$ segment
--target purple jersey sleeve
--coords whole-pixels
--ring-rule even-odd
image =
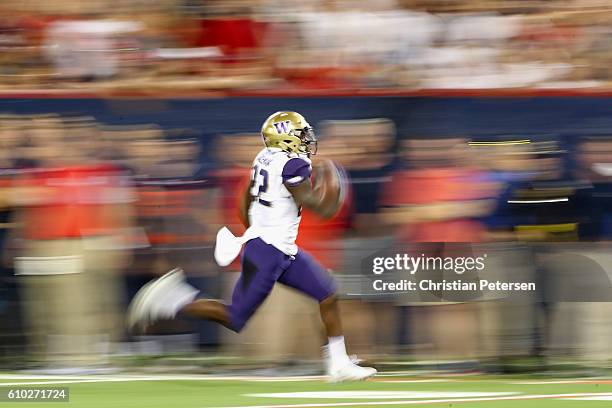
[[[283,182],[287,185],[292,187],[301,183],[305,180],[309,179],[311,173],[311,169],[310,164],[306,161],[300,158],[293,158],[286,162],[282,172]]]

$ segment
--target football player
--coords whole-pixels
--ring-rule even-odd
[[[318,262],[295,244],[301,217],[301,209],[304,207],[324,217],[331,217],[336,209],[326,199],[320,176],[312,187],[310,180],[312,168],[310,156],[316,154],[317,140],[311,127],[303,116],[296,112],[276,112],[268,117],[260,130],[265,146],[254,159],[250,187],[245,191],[240,207],[241,217],[248,228],[240,243],[245,243],[242,258],[242,271],[233,291],[231,304],[227,305],[217,300],[198,298],[198,290],[187,283],[181,269],[175,269],[142,287],[131,302],[128,319],[128,326],[145,326],[160,318],[173,318],[179,313],[193,317],[215,321],[238,333],[267,297],[277,282],[295,289],[317,301],[329,343],[323,348],[326,361],[326,370],[331,382],[360,380],[373,376],[377,371],[373,368],[358,366],[347,356],[336,294],[336,285],[331,277]],[[220,264],[229,264],[239,251],[238,245],[234,254]],[[216,256],[221,243],[221,231],[217,239]],[[330,162],[323,162],[329,172],[334,167]]]

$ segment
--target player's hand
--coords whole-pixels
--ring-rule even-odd
[[[331,176],[336,170],[335,164],[329,159],[323,158],[319,158],[313,165],[313,189],[317,190],[328,183],[328,186],[335,189],[338,188],[338,182],[337,178]]]

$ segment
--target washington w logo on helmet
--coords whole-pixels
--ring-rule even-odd
[[[288,133],[290,129],[290,124],[291,124],[290,120],[285,120],[287,121],[277,122],[273,123],[274,126],[278,134]]]

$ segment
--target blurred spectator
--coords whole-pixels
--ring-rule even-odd
[[[488,183],[481,170],[470,165],[468,146],[465,139],[435,139],[433,140],[405,140],[401,152],[409,167],[397,171],[394,175],[385,196],[384,201],[386,207],[385,218],[388,222],[399,225],[399,238],[405,242],[482,242],[485,238],[484,226],[476,219],[486,215],[493,210],[492,198],[496,187]]]
[[[245,228],[237,210],[242,194],[249,185],[253,160],[257,154],[263,147],[263,143],[260,134],[235,134],[220,136],[215,147],[216,157],[220,168],[216,171],[216,178],[221,190],[220,204],[224,224],[237,234],[243,234]],[[232,266],[239,266],[235,262]]]
[[[120,54],[119,43],[116,39],[120,35],[132,34],[142,27],[137,23],[107,20],[89,20],[71,21],[58,20],[48,25],[46,42],[48,53],[55,66],[57,72],[61,78],[85,81],[97,79],[107,79],[118,75]]]
[[[109,8],[107,1],[84,2],[61,0],[52,10],[43,3],[31,2],[27,8],[15,1],[5,4],[0,22],[0,44],[3,48],[0,85],[8,89],[66,87],[159,90],[233,89],[238,88],[355,88],[368,87],[451,88],[566,87],[603,87],[610,79],[608,40],[612,10],[605,2],[581,1],[540,1],[520,2],[474,1],[308,1],[285,3],[280,8],[277,1],[184,3],[171,0],[153,6],[132,0]],[[60,84],[53,78],[63,78]],[[87,82],[95,79],[104,83]]]
[[[465,138],[435,138],[431,139],[411,139],[402,141],[399,153],[401,161],[400,167],[394,172],[381,200],[383,207],[383,220],[396,228],[395,244],[398,251],[443,258],[473,256],[473,246],[486,240],[486,229],[481,219],[493,210],[493,200],[497,187],[483,169],[475,165]],[[442,299],[433,293],[407,293],[398,295],[398,344],[414,349],[428,346],[420,352],[439,354],[472,355],[476,350],[468,344],[473,344],[476,328],[474,317],[476,309],[472,305],[460,302],[466,300],[463,293],[446,292]],[[422,271],[431,279],[441,280],[447,277],[443,269]],[[471,280],[472,276],[461,276],[465,280]],[[460,301],[457,305],[448,301]],[[452,345],[448,339],[453,338]]]
[[[591,188],[584,192],[588,196],[579,204],[584,208],[589,208],[589,216],[585,221],[586,226],[583,231],[583,238],[597,240],[610,240],[612,235],[612,140],[608,137],[594,137],[592,138],[584,138],[581,142],[577,153],[578,165],[577,171],[580,180],[585,180],[591,183]]]
[[[130,162],[135,178],[135,187],[137,195],[136,215],[140,229],[140,247],[136,251],[135,263],[128,279],[130,294],[136,293],[137,289],[152,278],[160,275],[175,267],[181,267],[198,287],[211,296],[219,296],[220,284],[212,254],[213,243],[218,224],[217,190],[207,174],[198,174],[199,145],[196,140],[186,139],[165,140],[158,128],[143,129],[131,131],[141,132],[141,136],[154,136],[133,141],[130,148]],[[171,333],[185,331],[187,327],[181,322],[171,322],[150,328],[149,333]],[[200,338],[201,343],[218,343],[216,338],[211,339],[210,333],[216,333],[217,326],[201,324],[209,331],[208,336]]]
[[[117,273],[125,267],[126,229],[131,224],[130,207],[132,201],[128,179],[122,171],[97,159],[94,148],[86,139],[95,136],[95,125],[85,118],[77,118],[73,121],[67,121],[57,129],[46,129],[43,121],[30,138],[29,157],[36,165],[15,179],[15,189],[13,204],[20,207],[18,216],[21,223],[19,253],[15,260],[15,269],[23,285],[30,349],[36,357],[54,367],[70,368],[103,363],[111,342],[117,341],[122,333],[119,314],[122,286]]]

